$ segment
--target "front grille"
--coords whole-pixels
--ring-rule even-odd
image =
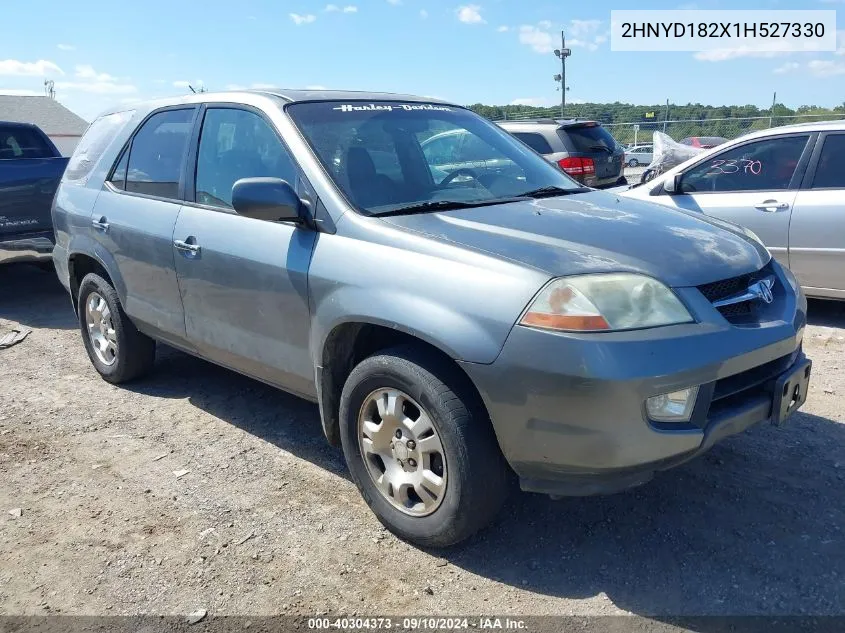
[[[698,286],[699,291],[712,303],[722,300],[745,291],[750,285],[759,280],[773,275],[771,265],[768,264],[761,269],[755,272]],[[717,309],[727,321],[737,324],[756,322],[760,316],[760,311],[766,304],[756,300],[742,302],[718,307]],[[778,286],[777,281],[772,289],[773,294],[777,292]]]

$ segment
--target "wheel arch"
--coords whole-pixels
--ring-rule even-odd
[[[320,348],[316,379],[319,407],[324,434],[330,443],[336,446],[340,444],[339,425],[339,405],[342,390],[347,378],[356,365],[366,358],[382,351],[400,346],[412,347],[420,353],[443,364],[449,375],[439,377],[450,381],[471,401],[467,404],[487,416],[487,411],[482,398],[475,385],[448,350],[412,332],[372,320],[355,320],[339,323],[329,332]]]

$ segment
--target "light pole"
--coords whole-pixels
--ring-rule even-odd
[[[568,89],[566,85],[566,79],[565,66],[566,58],[572,55],[570,48],[566,48],[565,41],[565,35],[563,31],[561,31],[561,49],[554,49],[554,54],[561,59],[561,73],[553,76],[554,80],[560,82],[561,86],[561,118],[564,118],[565,105],[566,101],[565,96]]]

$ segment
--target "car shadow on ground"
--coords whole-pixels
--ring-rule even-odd
[[[817,299],[808,299],[808,324],[828,327],[845,328],[845,301],[837,301]]]
[[[41,268],[28,264],[10,264],[0,266],[0,317],[33,328],[76,329],[78,325],[68,293],[60,283],[54,270]]]
[[[658,475],[655,480],[638,489],[606,497],[572,498],[556,501],[540,495],[514,493],[495,524],[463,545],[432,553],[473,574],[544,595],[571,598],[588,598],[604,593],[616,607],[657,619],[680,615],[845,613],[845,527],[845,425],[801,412],[780,429],[765,424],[724,442],[697,460]],[[338,475],[348,479],[341,452],[325,443],[316,405],[165,346],[160,346],[155,374],[126,388],[158,397],[188,398],[194,406]],[[723,631],[725,622],[714,621],[709,629],[706,622],[684,623],[690,629]]]
[[[341,451],[330,446],[323,434],[317,405],[250,378],[174,349],[160,343],[157,347],[155,371],[147,377],[121,386],[133,391],[157,397],[187,399],[194,406],[218,418],[341,477],[349,478]]]
[[[845,424],[799,412],[781,429],[764,424],[725,441],[697,460],[657,475],[653,481],[637,489],[606,497],[570,498],[554,502],[537,495],[515,495],[498,524],[464,546],[458,546],[445,555],[452,563],[478,575],[547,595],[581,598],[604,594],[618,607],[644,616],[679,615],[763,614],[768,615],[845,614]]]

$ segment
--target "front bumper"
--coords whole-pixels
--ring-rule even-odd
[[[0,264],[23,262],[31,263],[48,262],[52,260],[52,251],[54,247],[54,236],[52,231],[34,233],[18,235],[8,238],[0,238]]]
[[[516,326],[496,361],[490,365],[462,364],[484,399],[504,456],[520,478],[522,489],[558,495],[604,494],[644,483],[656,472],[679,464],[710,448],[715,442],[771,418],[775,380],[804,360],[801,346],[806,319],[806,300],[798,293],[785,298],[779,319],[749,327],[737,327],[722,319],[696,289],[677,289],[699,322],[630,332],[590,334],[557,334]],[[659,424],[648,420],[644,405],[646,398],[695,385],[700,386],[692,419],[686,424]]]

